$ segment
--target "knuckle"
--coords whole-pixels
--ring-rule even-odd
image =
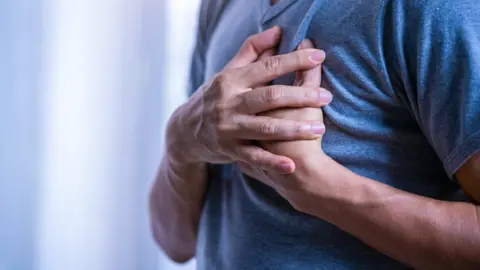
[[[249,154],[248,159],[249,157],[249,162],[254,165],[258,165],[257,166],[261,164],[261,160],[262,160],[260,151],[253,151]]]
[[[276,125],[274,123],[268,122],[270,123],[262,123],[259,127],[260,134],[261,133],[267,135],[274,135],[276,132]]]
[[[222,72],[215,75],[212,81],[212,86],[219,89],[223,89],[227,87],[228,86],[230,81],[230,77],[228,73],[224,72]]]
[[[250,100],[246,98],[243,98],[239,103],[239,108],[240,108],[245,112],[248,114],[253,114],[255,112]]]
[[[213,110],[214,120],[215,118],[216,122],[220,122],[220,121],[225,113],[226,112],[226,108],[225,104],[221,103],[217,103],[213,105]]]
[[[221,137],[225,137],[223,138],[226,139],[230,137],[235,136],[235,132],[239,130],[241,123],[238,123],[238,122],[232,114],[225,111],[225,109],[219,109],[219,111],[217,114],[215,121],[215,133]]]
[[[245,41],[242,46],[242,48],[249,52],[256,52],[255,50],[255,46],[253,45],[255,40],[255,36],[249,36]]]
[[[242,45],[241,49],[243,53],[258,55],[262,54],[261,53],[257,48],[255,45],[257,43],[258,35],[253,35],[246,39],[244,43]]]
[[[308,131],[309,127],[308,125],[301,123],[297,123],[294,126],[294,128],[293,132],[298,135],[303,135]]]
[[[274,74],[278,73],[279,68],[281,65],[281,59],[278,57],[269,57],[263,60],[262,61],[263,65],[266,71],[267,71]]]
[[[234,124],[225,122],[221,122],[216,125],[216,129],[214,133],[215,136],[213,136],[217,141],[222,142],[220,141],[231,142],[232,140],[232,136],[234,137],[236,129],[236,127]]]
[[[227,107],[225,104],[221,103],[218,103],[213,106],[213,112],[211,116],[212,121],[216,124],[217,128],[217,130],[223,130],[219,128],[225,124],[225,123],[227,111]]]
[[[253,43],[255,39],[256,35],[251,35],[253,36],[249,36],[245,41],[243,44],[243,47],[248,47],[252,46]]]
[[[235,107],[241,109],[245,112],[250,113],[252,110],[250,102],[250,98],[246,94],[240,95],[235,97],[236,101],[235,102]]]
[[[274,103],[278,101],[284,94],[284,91],[280,88],[273,87],[269,87],[265,89],[265,90],[262,97],[262,101],[265,103]]]

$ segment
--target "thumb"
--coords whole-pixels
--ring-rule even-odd
[[[266,51],[273,49],[277,46],[280,41],[282,32],[280,27],[276,26],[254,36],[249,37],[242,46],[236,56],[227,64],[226,69],[237,68],[243,67],[249,64],[254,62]]]

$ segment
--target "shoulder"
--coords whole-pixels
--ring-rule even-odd
[[[384,0],[387,5],[385,20],[387,26],[384,30],[393,41],[392,41],[399,57],[406,58],[411,58],[415,62],[419,54],[429,54],[433,49],[437,49],[439,53],[453,52],[458,47],[471,50],[480,42],[480,0]]]
[[[394,5],[399,8],[404,8],[400,11],[406,15],[407,24],[416,23],[420,22],[432,27],[441,26],[455,26],[476,23],[476,24],[480,23],[480,1],[476,0],[392,0],[397,3]]]
[[[400,46],[404,48],[407,57],[414,58],[423,55],[428,55],[435,50],[435,55],[439,55],[447,53],[454,55],[459,52],[456,50],[473,52],[477,50],[475,48],[480,40],[480,1],[476,0],[391,0],[393,8],[393,25],[395,25],[395,37]]]

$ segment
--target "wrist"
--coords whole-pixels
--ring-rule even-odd
[[[171,152],[166,152],[163,159],[173,173],[177,176],[187,175],[194,174],[203,174],[206,170],[206,163],[200,162],[191,162],[178,155]],[[178,177],[181,178],[183,177]]]
[[[324,206],[313,213],[317,216],[332,222],[338,218],[346,214],[366,205],[370,205],[373,199],[377,197],[376,191],[379,187],[373,185],[377,184],[376,182],[357,174],[330,158],[325,164],[326,169],[322,170],[318,169],[316,173],[323,184],[324,188],[318,192],[319,203]]]
[[[198,155],[192,152],[199,147],[197,147],[194,144],[195,140],[192,135],[194,132],[188,131],[189,123],[185,116],[185,104],[176,109],[170,118],[167,125],[165,140],[166,151],[166,155],[171,163],[178,164],[200,164],[204,162],[195,159]]]
[[[197,167],[201,167],[205,165],[206,163],[202,161],[196,160],[192,158],[190,154],[176,147],[171,146],[166,152],[165,150],[165,155],[164,157],[168,162],[170,165],[176,168],[184,168],[188,167],[190,168]]]
[[[207,175],[207,167],[205,163],[191,164],[193,163],[186,163],[168,153],[163,156],[160,168],[160,175],[164,176],[159,178],[164,190],[169,190],[170,194],[174,195],[176,199],[186,205],[194,206],[198,206],[198,197],[203,196]]]
[[[172,114],[169,119],[167,123],[166,130],[166,134],[165,140],[166,138],[166,143],[169,149],[173,147],[170,147],[178,142],[182,142],[180,141],[185,140],[182,135],[187,135],[188,133],[183,132],[183,130],[185,126],[183,114],[183,109],[184,105],[182,105],[176,109]],[[183,125],[180,123],[184,123]]]
[[[302,202],[299,204],[300,211],[325,219],[333,214],[334,216],[343,207],[349,204],[354,204],[356,199],[358,186],[361,182],[360,177],[322,152],[314,158],[304,159],[299,167],[304,168],[294,172],[297,181],[308,182],[307,189],[303,192],[296,195],[297,199]]]

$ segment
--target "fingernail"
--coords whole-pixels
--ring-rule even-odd
[[[324,103],[329,103],[331,102],[333,98],[332,94],[328,91],[324,90],[321,90],[319,93],[319,100]]]
[[[325,58],[325,53],[322,51],[315,51],[315,53],[314,51],[310,57],[310,59],[314,62],[319,63],[317,62],[322,62]]]
[[[281,35],[281,28],[279,26],[275,26],[271,28],[266,31],[267,32],[269,32],[270,36],[272,39],[273,40],[277,40]]]
[[[317,135],[321,135],[325,133],[325,127],[323,123],[316,123],[311,125],[311,129],[312,133]]]
[[[284,173],[289,173],[291,171],[292,167],[290,163],[282,163],[278,165],[278,170]]]
[[[281,27],[278,25],[276,25],[267,30],[271,30],[276,29],[274,30],[278,31],[280,30],[281,32]]]

